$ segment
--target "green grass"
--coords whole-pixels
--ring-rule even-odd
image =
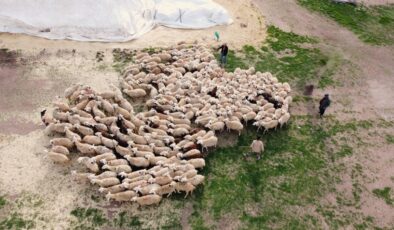
[[[318,40],[306,36],[302,36],[289,32],[285,32],[273,26],[269,26],[267,31],[268,35],[266,43],[261,48],[257,48],[248,45],[244,46],[242,50],[238,52],[230,51],[228,55],[228,62],[226,66],[226,71],[233,71],[237,68],[244,68],[255,67],[256,71],[265,72],[270,72],[276,76],[280,81],[285,81],[289,82],[293,85],[303,88],[305,84],[312,83],[317,85],[322,88],[336,83],[332,78],[335,69],[338,65],[338,58],[332,58],[324,54],[318,48],[307,48],[302,45],[307,44],[316,44]]]
[[[120,212],[117,217],[113,220],[114,226],[120,228],[127,228],[140,229],[142,224],[138,218],[139,217],[131,217],[126,213],[128,212],[122,211],[124,212]]]
[[[114,61],[113,67],[116,71],[121,72],[127,65],[133,61],[133,57],[135,54],[136,53],[132,50],[126,49],[121,49],[117,48],[112,51],[113,57],[113,63]]]
[[[359,36],[360,39],[367,43],[379,45],[394,45],[394,4],[382,6],[375,6],[369,7],[361,6],[355,7],[348,4],[335,4],[328,0],[298,0],[299,4],[313,11],[317,11],[327,16],[336,21],[336,22],[352,31]]]
[[[34,228],[35,225],[33,221],[31,220],[26,220],[21,217],[18,213],[12,213],[8,218],[0,222],[0,229],[13,229],[11,230],[18,229],[30,229]]]
[[[101,226],[102,226],[108,222],[108,221],[102,211],[98,209],[94,208],[81,208],[79,207],[71,211],[71,215],[77,218],[77,222],[74,227],[74,229],[96,229]]]
[[[203,173],[208,178],[203,188],[199,188],[195,193],[195,209],[191,219],[193,229],[210,229],[214,227],[209,225],[206,220],[207,216],[215,222],[224,216],[228,215],[241,222],[242,229],[267,229],[274,228],[313,229],[322,227],[316,217],[311,215],[307,218],[299,216],[290,210],[294,207],[302,207],[310,205],[319,205],[319,198],[329,191],[335,191],[335,184],[338,179],[336,170],[332,161],[332,154],[336,160],[353,153],[351,147],[344,144],[339,152],[329,152],[325,144],[330,141],[332,136],[341,133],[355,132],[373,125],[368,121],[354,121],[342,124],[333,119],[321,125],[314,125],[312,116],[295,116],[289,125],[281,129],[264,134],[265,151],[261,160],[257,161],[253,158],[245,160],[242,155],[251,141],[259,134],[253,129],[249,128],[239,137],[237,145],[233,147],[220,148],[209,154]],[[344,219],[332,217],[332,222],[329,218],[327,222],[335,225],[342,226],[347,223]],[[358,201],[360,197],[359,184],[355,183],[354,188],[354,199]],[[359,167],[355,167],[354,176],[361,174]],[[250,208],[255,210],[251,213]],[[321,211],[326,212],[326,208]]]
[[[386,142],[390,144],[394,144],[394,136],[392,135],[388,135],[387,133],[386,138]]]
[[[386,187],[382,189],[375,189],[372,191],[374,195],[384,200],[385,200],[386,203],[390,205],[394,205],[394,198],[391,194],[392,189],[390,187]]]
[[[0,196],[0,209],[4,207],[6,205],[6,201],[4,197],[2,196]]]

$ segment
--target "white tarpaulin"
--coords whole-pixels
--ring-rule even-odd
[[[225,25],[233,23],[228,13],[224,8],[210,0],[0,0],[0,32],[21,33],[52,39],[68,39],[84,41],[100,41],[115,42],[132,40],[151,30],[156,25],[162,25],[175,28],[196,29],[206,28],[217,25]]]

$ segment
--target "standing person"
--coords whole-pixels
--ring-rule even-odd
[[[262,142],[260,137],[257,137],[255,141],[254,139],[252,143],[250,146],[252,150],[252,153],[257,155],[257,160],[260,160],[261,159],[261,155],[264,150],[264,143]],[[246,154],[245,155],[246,157]]]
[[[220,61],[223,68],[224,68],[224,67],[227,62],[228,47],[226,43],[223,44],[223,45],[218,48],[218,50],[222,50],[221,51]]]
[[[319,111],[320,117],[322,117],[324,115],[325,111],[330,105],[331,102],[329,98],[329,94],[325,94],[325,96],[320,100]]]

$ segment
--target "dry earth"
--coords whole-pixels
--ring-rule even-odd
[[[51,101],[72,83],[81,82],[88,84],[99,90],[106,89],[110,83],[117,84],[118,74],[112,67],[113,62],[111,53],[113,48],[136,48],[166,46],[182,40],[200,40],[212,45],[218,45],[213,39],[213,31],[219,31],[222,38],[228,42],[231,47],[240,47],[245,44],[258,44],[265,39],[265,21],[284,30],[320,38],[323,42],[322,49],[333,53],[338,52],[357,66],[356,73],[344,72],[350,76],[343,81],[345,85],[353,84],[357,87],[338,87],[316,92],[316,98],[328,91],[332,95],[334,103],[329,112],[334,113],[339,120],[360,119],[384,119],[390,121],[394,121],[394,80],[394,52],[393,47],[378,47],[364,44],[351,32],[341,27],[334,22],[322,16],[310,12],[296,4],[294,0],[254,0],[255,5],[265,17],[260,16],[257,10],[251,6],[249,1],[217,0],[232,13],[235,22],[231,26],[192,31],[157,28],[138,40],[121,44],[111,43],[85,43],[70,41],[53,41],[21,35],[0,34],[0,48],[6,48],[18,52],[10,56],[0,53],[0,195],[4,194],[13,199],[32,196],[38,197],[38,208],[33,204],[24,206],[18,211],[27,216],[37,216],[36,229],[65,229],[69,227],[71,210],[88,202],[89,197],[79,194],[89,194],[89,189],[70,180],[68,167],[64,168],[51,164],[42,151],[49,140],[43,134],[38,112],[43,108],[49,106]],[[364,213],[372,216],[382,225],[394,224],[394,208],[371,194],[373,189],[388,186],[394,188],[393,180],[389,177],[394,175],[394,150],[379,139],[374,146],[358,149],[356,155],[346,160],[346,164],[353,165],[360,163],[366,168],[367,178],[374,178],[365,182],[368,193],[363,193],[361,207]],[[343,178],[337,189],[344,193],[351,193],[351,180],[350,171]],[[101,63],[96,61],[96,51],[104,52],[104,59]],[[363,1],[367,4],[379,4],[393,1],[385,0]],[[308,107],[297,110],[300,114],[308,112]],[[246,28],[240,27],[241,23],[246,24]],[[223,225],[224,229],[229,226]]]

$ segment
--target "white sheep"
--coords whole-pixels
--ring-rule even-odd
[[[70,161],[71,160],[67,157],[68,156],[64,154],[51,151],[49,153],[48,151],[48,156],[53,162],[58,163],[66,163]]]
[[[100,137],[93,135],[87,135],[83,137],[82,140],[85,143],[93,145],[100,145],[102,144],[101,139]],[[96,151],[96,148],[95,149]]]
[[[98,175],[93,175],[89,176],[89,179],[99,179],[99,180],[112,177],[116,177],[117,175],[117,173],[115,172],[109,171],[105,171],[100,174]]]
[[[281,128],[284,124],[286,124],[290,118],[290,113],[287,112],[281,116],[278,120],[278,122],[280,125]]]
[[[118,178],[114,177],[108,177],[110,178],[98,179],[92,179],[90,180],[92,184],[97,184],[101,187],[105,187],[103,188],[109,187],[120,184],[120,180]]]
[[[131,165],[138,167],[140,167],[145,168],[149,166],[150,162],[146,158],[142,157],[137,157],[125,156],[125,158],[129,161]]]
[[[192,164],[194,167],[198,169],[198,168],[202,168],[205,167],[205,160],[202,158],[195,158],[197,159],[192,159],[188,160],[188,163]]]
[[[93,145],[82,143],[76,140],[74,142],[78,150],[83,154],[92,155],[96,154],[95,147]]]
[[[134,134],[132,130],[127,130],[128,132],[128,134],[131,138],[134,143],[142,145],[147,145],[148,143],[148,142],[144,136],[139,136],[141,135]]]
[[[83,164],[92,172],[96,173],[100,171],[98,164],[90,159],[89,157],[79,157],[77,161],[79,163]]]
[[[130,120],[132,115],[129,111],[121,107],[117,104],[113,104],[113,107],[115,111],[115,113],[122,115],[124,118]]]
[[[109,148],[105,146],[101,145],[96,145],[98,146],[94,146],[96,153],[100,155],[103,154],[108,153],[112,153],[112,150]],[[101,142],[101,139],[100,140]]]
[[[118,142],[115,140],[104,137],[101,133],[96,133],[97,136],[100,137],[101,141],[103,145],[109,148],[114,149],[117,144],[118,146]]]
[[[133,155],[133,153],[129,147],[125,147],[118,145],[116,145],[115,148],[116,152],[123,156],[128,155]]]
[[[142,195],[155,194],[158,189],[160,189],[161,186],[158,184],[154,183],[150,184],[148,183],[147,185],[143,186],[138,186],[134,188],[134,192],[135,191]]]
[[[110,191],[106,196],[107,200],[114,200],[120,202],[126,201],[130,201],[138,195],[136,192],[129,190],[125,191],[124,191],[113,194]]]
[[[58,145],[55,145],[51,147],[51,151],[53,152],[60,153],[65,155],[69,155],[69,151],[66,147]]]
[[[125,172],[119,173],[119,175],[124,177],[125,178],[132,179],[146,174],[147,172],[147,170],[146,169],[143,169],[129,173],[123,173]]]
[[[142,89],[124,89],[123,92],[127,95],[132,98],[136,98],[143,97],[147,95],[146,91]]]
[[[124,185],[123,187],[122,184],[118,184],[113,186],[107,187],[100,187],[99,190],[100,193],[108,193],[106,194],[110,193],[113,194],[125,191]]]
[[[133,190],[135,188],[139,186],[144,186],[148,184],[149,183],[145,180],[141,180],[131,183],[122,183],[122,185],[125,189],[129,190]]]
[[[53,145],[58,145],[63,146],[69,149],[71,149],[74,145],[73,141],[69,140],[71,139],[65,138],[52,138],[54,139],[50,140],[50,144]]]
[[[95,175],[92,173],[78,173],[77,171],[73,170],[71,171],[72,179],[74,180],[80,182],[78,183],[83,183],[90,182],[90,177]]]
[[[149,183],[154,183],[158,184],[162,186],[170,183],[174,180],[173,179],[171,176],[168,175],[164,175],[166,176],[161,176],[149,179],[148,182]]]
[[[168,129],[168,133],[172,134],[175,137],[181,137],[186,135],[189,134],[189,130],[184,128],[178,128],[174,129]]]
[[[123,180],[123,183],[127,183],[129,184],[139,181],[148,181],[153,177],[149,174],[144,174],[139,176],[129,179],[131,178],[127,178]]]
[[[131,167],[128,165],[119,165],[115,166],[105,165],[101,168],[103,169],[107,169],[109,170],[117,173],[124,172],[128,173],[132,171]]]
[[[230,121],[229,119],[225,119],[224,121],[228,130],[231,130],[238,131],[239,135],[240,135],[244,127],[241,122],[237,121]]]
[[[180,158],[190,158],[201,157],[201,152],[197,149],[194,149],[190,150],[182,154],[183,153],[181,153],[178,155],[182,157]]]
[[[222,121],[215,121],[215,122],[211,120],[211,122],[210,120],[206,126],[205,124],[205,127],[211,129],[209,130],[218,131],[223,131],[225,126],[225,123]]]
[[[188,193],[192,193],[195,189],[195,186],[189,182],[184,182],[186,183],[181,182],[177,182],[175,186],[176,191],[178,192],[182,192],[182,191],[186,193],[184,198],[185,198],[190,194]]]
[[[139,197],[134,197],[133,196],[132,201],[137,202],[140,206],[144,206],[156,204],[160,203],[160,202],[162,198],[161,196],[153,194],[154,195],[147,195]]]
[[[104,159],[100,160],[101,163],[105,165],[114,166],[124,165],[128,165],[128,161],[125,159],[116,159],[107,161],[106,159]]]
[[[112,151],[108,152],[98,155],[95,156],[90,158],[93,162],[99,162],[104,159],[107,161],[114,160],[116,159],[115,153],[114,155]]]
[[[208,149],[210,147],[216,147],[218,140],[219,139],[215,136],[211,136],[213,137],[210,137],[206,139],[201,139],[197,141],[197,144],[200,144],[203,148]]]
[[[197,186],[202,183],[204,182],[205,178],[203,175],[197,175],[193,177],[189,179],[188,178],[188,183],[189,181],[192,185]]]
[[[67,127],[65,127],[65,133],[67,138],[69,138],[69,139],[74,141],[75,140],[80,141],[82,140],[81,136],[76,133],[72,131]]]
[[[155,191],[156,194],[161,196],[167,194],[167,198],[168,197],[174,192],[175,192],[176,186],[177,183],[173,181],[169,183],[170,184],[163,185],[158,189]]]

